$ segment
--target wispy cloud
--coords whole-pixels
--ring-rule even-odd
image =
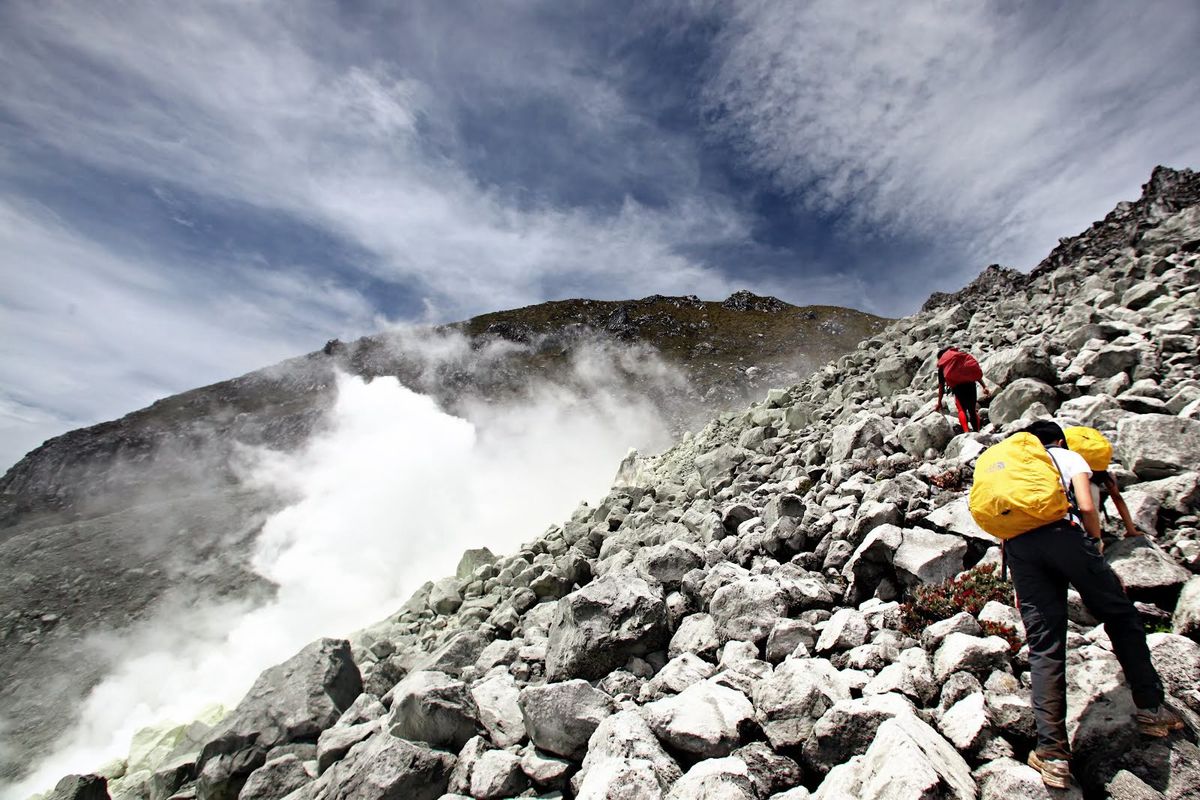
[[[4,263],[5,285],[0,307],[0,461],[11,463],[46,437],[102,418],[117,416],[167,394],[289,357],[305,342],[319,344],[327,331],[355,330],[384,323],[358,292],[297,270],[276,270],[249,263],[205,263],[170,272],[131,253],[113,252],[74,232],[44,208],[17,205],[0,198],[0,250]]]
[[[450,105],[401,58],[387,58],[362,28],[351,38],[320,4],[262,2],[246,4],[132,4],[123,6],[24,4],[0,12],[14,46],[0,48],[0,108],[6,136],[34,141],[52,154],[39,162],[2,165],[30,181],[73,161],[150,186],[176,224],[195,227],[176,194],[272,213],[326,233],[362,254],[349,268],[363,279],[400,288],[446,320],[562,296],[621,297],[654,292],[720,295],[736,288],[719,273],[678,252],[678,245],[743,236],[743,220],[719,199],[687,195],[669,208],[650,209],[631,199],[602,208],[556,204],[489,185],[468,172],[453,151],[456,133]],[[373,316],[390,313],[387,304],[344,287],[362,282],[353,275],[323,275],[318,256],[299,267],[256,253],[226,255],[214,230],[212,250],[180,265],[161,241],[141,241],[138,252],[121,252],[74,229],[73,220],[31,219],[27,199],[14,195],[5,202],[1,269],[16,278],[5,287],[9,349],[3,369],[15,404],[33,404],[51,421],[7,442],[3,458],[10,461],[58,421],[63,427],[101,419],[150,399],[314,348],[332,334],[371,332]],[[466,53],[453,62],[426,52],[435,67],[489,75],[493,87],[515,87],[556,101],[595,137],[637,122],[610,85],[569,62],[569,51],[547,47],[547,63],[533,64],[525,48],[497,61],[493,70]],[[416,15],[395,29],[417,42],[422,26],[455,48],[445,15]]]
[[[850,232],[880,237],[896,234],[917,235],[963,253],[970,260],[957,269],[963,279],[991,260],[1028,268],[1045,255],[1058,237],[1076,232],[1134,193],[1156,162],[1188,167],[1200,161],[1200,83],[1194,78],[1200,63],[1195,44],[1200,37],[1200,7],[1188,2],[1141,4],[1114,2],[1052,4],[842,2],[821,0],[803,3],[755,2],[707,6],[723,23],[705,100],[720,132],[738,144],[747,165],[766,174],[808,208],[841,217]]]

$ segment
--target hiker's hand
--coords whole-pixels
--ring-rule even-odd
[[[990,389],[989,389],[985,386],[983,389],[983,396],[986,398],[990,397],[991,395]]]
[[[1144,535],[1142,531],[1135,528],[1127,529],[1125,534],[1125,538],[1136,537],[1141,537]]]

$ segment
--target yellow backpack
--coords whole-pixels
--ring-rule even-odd
[[[1107,471],[1111,462],[1113,449],[1111,444],[1103,434],[1095,428],[1079,426],[1064,428],[1066,441],[1068,448],[1082,456],[1093,471]]]
[[[1067,516],[1070,506],[1062,476],[1045,447],[1033,434],[1021,431],[984,451],[977,460],[974,472],[974,482],[969,495],[969,509],[977,524],[986,532],[1004,541]]]

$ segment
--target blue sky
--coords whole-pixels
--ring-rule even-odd
[[[346,2],[14,2],[0,8],[0,469],[51,435],[130,412],[159,397],[237,374],[398,322],[455,320],[492,310],[569,297],[628,298],[660,293],[719,298],[742,287],[797,303],[834,303],[897,317],[914,311],[931,291],[958,289],[989,262],[1029,269],[1057,242],[1136,194],[1154,165],[1200,166],[1200,6],[1192,2],[963,3],[817,2]]]

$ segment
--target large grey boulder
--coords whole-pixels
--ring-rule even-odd
[[[1196,576],[1189,579],[1180,592],[1173,618],[1173,633],[1200,640],[1200,576]]]
[[[1011,654],[1008,643],[998,636],[979,637],[957,632],[948,635],[942,642],[934,656],[933,663],[935,678],[939,681],[943,681],[955,672],[970,672],[978,676],[985,676],[998,669],[1003,670],[1007,665]]]
[[[989,354],[981,359],[980,365],[986,380],[994,385],[1005,386],[1018,379],[1031,378],[1050,384],[1057,383],[1057,372],[1048,355],[1028,346],[1020,346],[997,351]]]
[[[323,772],[331,765],[345,756],[353,746],[379,732],[383,727],[376,721],[371,721],[352,725],[336,725],[321,733],[317,745],[317,757],[318,771]],[[260,771],[270,765],[269,761]]]
[[[1070,371],[1099,379],[1107,379],[1122,373],[1126,373],[1138,365],[1143,357],[1143,351],[1137,347],[1117,345],[1106,345],[1100,348],[1082,351],[1071,364]]]
[[[441,672],[458,677],[466,667],[474,665],[491,640],[476,630],[463,630],[450,635],[443,644],[431,653],[416,660],[411,671],[425,670]]]
[[[1200,688],[1200,645],[1188,638],[1174,634],[1154,633],[1147,636],[1147,643],[1150,649],[1152,660],[1168,694],[1182,696],[1186,692]]]
[[[667,694],[678,694],[690,686],[711,677],[716,670],[714,666],[693,653],[684,653],[670,660],[655,676],[642,687],[638,700],[643,703],[658,699]]]
[[[457,566],[455,576],[460,581],[468,579],[482,566],[494,564],[497,560],[497,556],[487,547],[465,550]]]
[[[1075,422],[1087,426],[1101,428],[1115,427],[1116,421],[1128,415],[1111,395],[1085,395],[1065,402],[1058,408],[1058,415],[1062,420]]]
[[[632,708],[618,712],[604,719],[593,732],[579,775],[579,782],[583,781],[594,766],[606,761],[623,761],[634,760],[648,762],[663,789],[670,787],[682,774],[680,767],[672,757],[668,755],[641,714]]]
[[[916,713],[912,703],[901,695],[889,693],[839,701],[828,709],[814,724],[810,735],[804,745],[804,760],[806,765],[820,773],[826,773],[835,766],[867,751],[880,725],[885,721],[899,715],[908,715]]]
[[[447,747],[457,751],[478,732],[477,710],[464,683],[440,672],[420,671],[409,674],[389,692],[392,709],[387,724],[392,735],[417,742],[425,742],[436,747]]]
[[[353,748],[345,759],[335,764],[314,783],[289,797],[298,800],[297,793],[305,800],[421,800],[436,800],[446,792],[455,762],[453,755],[404,740],[385,733],[374,737]]]
[[[848,460],[855,451],[860,450],[873,455],[878,453],[888,432],[880,418],[874,415],[864,412],[854,421],[834,428],[831,436],[830,453],[830,460],[835,462]]]
[[[1131,488],[1130,494],[1135,492],[1152,498],[1158,503],[1160,510],[1167,509],[1184,514],[1191,512],[1200,507],[1200,472],[1190,471],[1178,475],[1157,480],[1139,483]]]
[[[850,602],[856,604],[872,596],[883,579],[892,575],[892,564],[895,552],[900,546],[903,540],[903,531],[896,525],[886,524],[875,528],[865,537],[855,550],[841,571],[848,583],[846,596]]]
[[[475,763],[471,772],[470,784],[471,796],[477,800],[497,800],[518,795],[527,788],[529,781],[521,768],[521,758],[516,754],[503,750],[489,750],[481,755]]]
[[[980,793],[979,800],[1082,800],[1083,796],[1077,785],[1065,790],[1053,790],[1045,786],[1039,773],[1032,768],[1011,758],[1004,757],[988,762],[974,772],[974,777],[979,787]]]
[[[848,650],[865,644],[870,633],[870,627],[862,613],[856,609],[844,608],[836,611],[827,622],[815,644],[815,649],[818,654]]]
[[[943,534],[919,528],[903,529],[900,545],[893,554],[892,563],[896,576],[905,587],[912,588],[921,584],[935,584],[949,579],[962,571],[968,547],[963,538],[949,534]]]
[[[964,495],[935,509],[922,521],[923,525],[930,527],[941,532],[951,533],[971,539],[977,540],[989,545],[999,545],[999,540],[982,530],[971,515],[967,496]]]
[[[956,749],[925,722],[912,714],[897,716],[882,723],[866,753],[832,769],[814,795],[815,800],[927,800],[932,797],[948,800],[977,800],[977,788],[968,765]]]
[[[732,755],[745,763],[751,780],[759,797],[769,797],[798,785],[803,777],[803,771],[797,762],[785,755],[777,753],[765,742],[755,741],[734,751]]]
[[[266,762],[263,766],[251,773],[238,796],[238,800],[278,800],[311,782],[313,778],[309,775],[300,759],[295,754],[287,754]]]
[[[1124,417],[1118,424],[1117,450],[1122,464],[1143,479],[1159,478],[1197,469],[1197,455],[1200,451],[1200,421],[1164,414],[1141,414]]]
[[[928,704],[938,693],[938,685],[935,681],[927,653],[920,646],[902,650],[897,661],[887,665],[861,689],[864,696],[883,694],[894,692],[904,695],[923,706]]]
[[[1059,407],[1059,399],[1054,387],[1040,380],[1032,378],[1020,378],[1007,385],[994,396],[988,408],[988,417],[991,422],[998,425],[1004,425],[1020,418],[1030,406],[1038,402],[1052,412]]]
[[[546,659],[546,675],[550,681],[559,681],[572,678],[598,679],[625,663],[631,655],[640,655],[664,648],[668,638],[666,605],[661,587],[635,574],[621,571],[609,574],[560,599],[550,628]]]
[[[576,800],[663,800],[664,789],[651,763],[643,759],[615,758],[601,760],[589,769],[586,776],[580,783],[575,795]]]
[[[709,660],[714,660],[721,643],[716,622],[712,616],[706,613],[695,613],[684,618],[669,643],[668,654],[672,658],[686,652],[692,653]]]
[[[434,582],[429,595],[429,607],[436,613],[442,615],[452,614],[461,607],[463,600],[458,588],[459,582],[457,578],[447,577]]]
[[[766,638],[777,621],[787,615],[788,605],[787,596],[777,582],[768,577],[756,575],[723,586],[716,591],[710,603],[709,610],[716,624],[718,634],[723,641],[736,640],[761,641]]]
[[[749,452],[727,444],[702,453],[695,458],[695,468],[703,485],[710,486],[727,480],[735,467],[745,459]]]
[[[1159,603],[1164,606],[1170,607],[1183,586],[1192,576],[1151,540],[1143,536],[1122,539],[1106,547],[1104,555],[1132,599]]]
[[[975,752],[988,738],[990,731],[990,719],[984,695],[980,692],[971,692],[956,702],[944,711],[937,722],[938,729],[960,752]]]
[[[314,741],[321,732],[335,724],[343,711],[349,707],[362,691],[361,675],[352,658],[350,644],[345,640],[321,639],[310,644],[290,659],[263,672],[236,708],[203,745],[196,767],[199,773],[199,793],[207,800],[223,800],[235,798],[250,773],[265,763],[266,753],[274,747],[303,739]]]
[[[541,750],[571,759],[581,759],[586,752],[588,741],[600,723],[615,710],[612,699],[606,694],[595,689],[585,680],[576,679],[568,681],[527,687],[520,692],[519,703],[530,740]]]
[[[1127,770],[1121,770],[1104,786],[1108,796],[1122,800],[1166,800],[1166,796]]]
[[[678,588],[684,575],[692,570],[704,565],[703,551],[696,545],[676,538],[661,545],[641,548],[635,557],[633,564],[638,573],[669,588]]]
[[[59,780],[53,791],[46,796],[45,800],[108,800],[107,780],[101,776],[91,774],[87,775],[77,775],[73,774],[66,776]]]
[[[770,677],[758,683],[753,692],[753,699],[758,721],[771,744],[776,749],[804,744],[808,738],[816,721],[838,701],[850,699],[850,686],[829,660],[818,658],[791,658],[779,665]]]
[[[897,355],[882,358],[877,365],[873,377],[880,397],[886,397],[908,388],[919,364],[918,360]]]
[[[479,721],[496,747],[503,748],[518,744],[524,739],[526,732],[524,720],[519,703],[519,690],[513,677],[506,671],[497,670],[472,684],[470,693],[478,712]]]
[[[738,746],[751,727],[755,716],[754,707],[746,696],[739,691],[712,681],[705,681],[691,686],[679,694],[645,705],[641,711],[650,727],[660,739],[675,749],[704,758],[724,757]]]
[[[723,757],[701,761],[693,766],[671,789],[667,796],[667,800],[756,800],[757,796],[747,766],[742,760],[735,757]]]
[[[897,431],[897,437],[904,451],[916,458],[923,457],[929,449],[941,453],[954,436],[954,428],[942,413],[934,412],[901,426]]]

